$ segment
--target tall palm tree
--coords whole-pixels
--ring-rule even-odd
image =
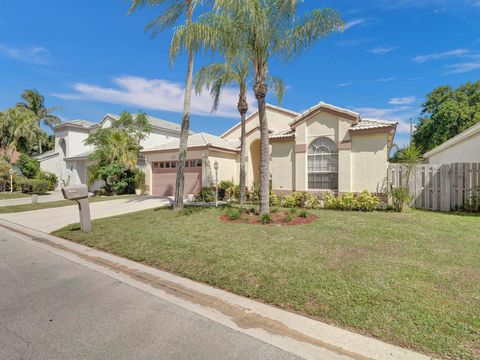
[[[29,110],[35,115],[37,123],[39,128],[41,128],[42,123],[52,129],[54,125],[62,123],[59,117],[52,114],[52,112],[57,108],[47,108],[45,105],[45,99],[37,90],[33,89],[33,90],[28,89],[23,91],[21,98],[24,101],[18,103],[17,106],[23,109]],[[42,138],[40,135],[38,138],[38,154],[42,154]]]
[[[246,150],[245,146],[246,138],[246,131],[245,127],[246,115],[248,111],[247,90],[247,85],[251,78],[250,60],[245,53],[235,46],[228,54],[226,61],[223,63],[215,63],[202,67],[197,73],[195,77],[195,89],[198,94],[205,87],[210,90],[213,100],[212,111],[218,110],[222,88],[229,85],[235,85],[239,87],[239,98],[237,106],[240,116],[241,129],[240,144],[240,175],[239,179],[240,195],[240,203],[244,205],[246,198],[245,190],[246,186]],[[269,82],[273,84],[274,89],[280,103],[286,90],[284,84],[281,79],[270,77]]]
[[[269,152],[268,123],[266,113],[267,80],[270,60],[275,57],[285,61],[299,55],[305,50],[311,47],[321,38],[326,36],[330,33],[342,29],[343,23],[338,13],[331,9],[317,9],[304,14],[303,18],[297,14],[301,0],[215,0],[215,7],[220,15],[218,18],[225,35],[237,39],[235,43],[241,43],[251,62],[255,76],[253,89],[258,104],[261,138],[260,155],[260,214],[269,213],[269,181],[270,177],[269,164]]]
[[[155,18],[147,25],[146,30],[151,32],[153,37],[176,24],[180,17],[185,16],[185,23],[175,29],[170,49],[170,60],[172,64],[174,60],[182,51],[187,51],[188,61],[185,88],[184,104],[181,127],[181,131],[179,149],[179,162],[177,170],[174,206],[174,210],[179,210],[183,208],[184,188],[184,172],[187,153],[189,130],[193,76],[194,54],[198,49],[199,39],[203,37],[193,20],[193,14],[198,5],[205,1],[200,0],[133,0],[130,13],[134,11],[136,7],[145,5],[166,7],[162,14]]]

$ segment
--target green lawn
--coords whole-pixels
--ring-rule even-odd
[[[312,224],[301,226],[286,226],[227,224],[218,220],[222,210],[207,209],[188,216],[176,214],[167,209],[156,209],[94,221],[92,233],[82,234],[75,224],[54,233],[59,236],[155,266],[159,268],[239,294],[257,299],[402,346],[443,358],[480,359],[480,216],[414,211],[402,214],[381,212],[367,213],[315,211],[319,219]]]
[[[31,195],[21,193],[17,192],[10,193],[8,192],[0,192],[0,200],[16,199],[17,198],[31,197]]]
[[[76,205],[76,202],[67,200],[60,200],[56,201],[41,203],[37,203],[36,205],[30,204],[17,205],[5,206],[0,207],[0,214],[21,212],[59,207]],[[115,200],[125,198],[135,197],[135,195],[123,195],[119,196],[106,196],[90,197],[90,203],[105,201]]]

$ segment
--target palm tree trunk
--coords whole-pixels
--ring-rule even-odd
[[[254,91],[258,104],[260,127],[260,203],[260,215],[269,214],[269,183],[270,179],[269,162],[269,140],[268,123],[266,113],[266,102],[267,86],[265,73],[259,73],[256,78],[254,87]]]
[[[188,58],[188,63],[186,83],[185,90],[184,107],[181,128],[181,132],[179,148],[178,166],[177,171],[175,193],[174,206],[174,210],[179,210],[183,209],[184,189],[184,176],[185,164],[187,156],[187,152],[189,131],[190,114],[191,106],[191,99],[193,75],[193,71],[194,55],[193,51],[189,51]]]
[[[38,155],[41,155],[42,153],[42,141],[39,133],[38,138]],[[41,131],[41,123],[42,122],[38,121],[38,127]]]
[[[245,122],[246,118],[246,114],[248,110],[248,103],[246,97],[246,87],[244,83],[240,87],[240,93],[238,105],[238,110],[240,114],[241,118],[241,135],[240,142],[241,140],[240,163],[240,177],[239,181],[240,193],[240,203],[241,205],[245,204],[246,198],[245,190],[246,186],[246,151],[245,147],[246,139],[246,126]]]

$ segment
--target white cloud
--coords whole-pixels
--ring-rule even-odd
[[[356,84],[361,84],[380,83],[389,82],[397,79],[394,77],[385,77],[387,78],[382,78],[370,80],[356,81],[357,82],[351,81],[349,81],[337,84],[338,87],[349,87]]]
[[[476,61],[478,62],[467,62],[450,65],[446,66],[446,68],[451,69],[442,75],[458,74],[463,73],[464,73],[480,69],[480,61]]]
[[[368,38],[354,38],[352,39],[342,40],[336,43],[337,46],[342,47],[349,47],[358,46],[363,44],[368,43],[372,41],[372,39]]]
[[[438,53],[424,55],[420,55],[413,58],[412,61],[413,61],[417,63],[424,63],[429,61],[446,59],[451,58],[465,57],[471,54],[470,50],[464,49],[456,49],[454,50]]]
[[[369,52],[373,54],[382,55],[384,55],[396,49],[394,48],[396,47],[378,47],[371,49],[367,50],[367,52]]]
[[[70,100],[85,100],[102,102],[136,107],[140,110],[160,110],[180,113],[183,111],[184,89],[183,84],[162,79],[148,79],[140,77],[130,76],[115,77],[112,81],[115,86],[111,87],[104,87],[96,85],[83,83],[76,83],[73,87],[76,92],[69,94],[51,94],[59,98]],[[233,117],[238,117],[237,105],[238,99],[238,90],[231,88],[225,88],[222,93],[221,102],[218,110],[212,116]],[[205,91],[200,95],[192,94],[192,103],[191,110],[192,114],[201,115],[211,115],[211,110],[212,102],[209,91]],[[254,98],[252,94],[247,94],[251,112],[255,111]]]
[[[349,87],[353,85],[353,82],[343,82],[345,83],[340,83],[336,86],[341,87]]]
[[[51,59],[51,54],[48,49],[38,46],[34,46],[23,48],[15,48],[0,44],[0,55],[20,61],[28,63],[46,65],[50,63]]]
[[[416,102],[418,100],[413,96],[409,96],[405,97],[398,97],[390,99],[390,100],[388,103],[391,105],[410,105]]]
[[[367,24],[370,19],[366,18],[358,18],[345,23],[344,26],[344,31],[346,31],[356,26],[363,25]]]

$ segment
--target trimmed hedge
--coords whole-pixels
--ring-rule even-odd
[[[327,193],[325,196],[325,201],[324,205],[325,209],[339,210],[348,211],[356,211],[371,212],[377,209],[380,202],[380,198],[371,194],[367,191],[363,191],[362,193],[357,196],[352,193],[349,193],[336,197],[334,195]]]
[[[51,183],[50,182],[46,180],[34,179],[18,179],[16,182],[17,190],[21,191],[22,193],[33,194],[42,194],[48,192],[51,187]]]

